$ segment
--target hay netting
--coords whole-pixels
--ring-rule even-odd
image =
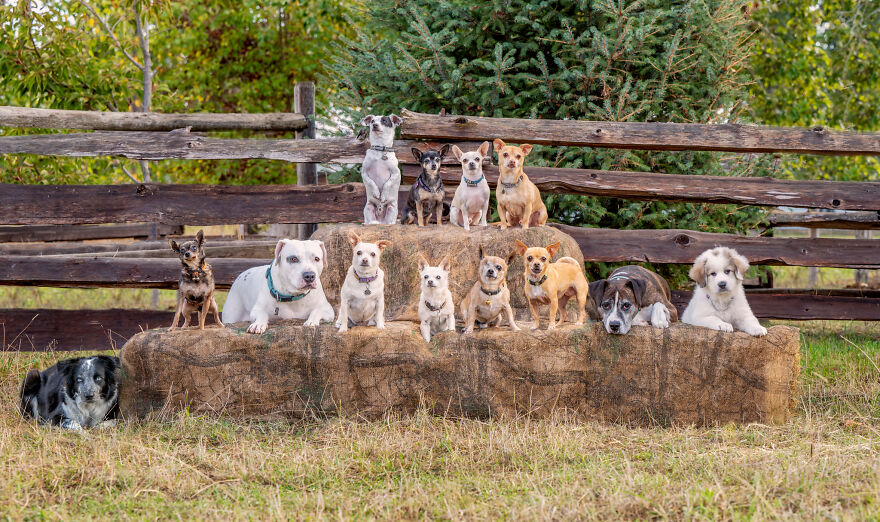
[[[386,319],[413,319],[420,292],[417,262],[419,253],[424,253],[430,263],[437,264],[447,254],[451,260],[450,287],[456,307],[456,317],[460,320],[457,305],[476,282],[479,259],[479,245],[482,244],[488,255],[505,257],[514,250],[514,240],[518,239],[529,246],[545,246],[560,241],[561,247],[554,260],[568,255],[582,263],[584,258],[576,241],[568,235],[554,228],[545,226],[527,229],[513,228],[503,230],[494,226],[472,228],[470,232],[453,225],[419,227],[402,225],[375,225],[367,226],[349,224],[322,227],[313,234],[312,239],[324,241],[328,254],[328,264],[321,278],[326,295],[337,310],[339,291],[351,262],[352,250],[348,240],[348,232],[353,229],[363,241],[374,242],[385,238],[393,243],[383,252],[380,265],[386,274],[385,285]],[[511,291],[511,304],[518,318],[528,317],[528,306],[523,290],[523,261],[518,255],[508,271],[507,281]],[[572,311],[576,304],[570,303],[569,307]]]
[[[445,331],[426,344],[414,323],[390,322],[385,330],[359,326],[341,335],[332,326],[302,327],[300,321],[281,321],[259,336],[245,333],[242,322],[227,329],[209,329],[204,332],[153,330],[135,335],[121,351],[124,374],[120,403],[124,414],[137,417],[164,408],[251,418],[286,418],[340,413],[376,417],[388,411],[412,412],[425,405],[440,414],[479,416],[498,414],[548,416],[558,410],[593,419],[641,424],[661,423],[784,422],[791,413],[799,372],[798,329],[775,325],[763,339],[740,333],[725,333],[678,323],[666,330],[635,326],[628,336],[607,336],[596,323],[580,328],[568,325],[549,331],[511,332],[506,329],[487,329],[471,335]]]

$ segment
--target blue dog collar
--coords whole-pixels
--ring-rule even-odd
[[[267,269],[266,276],[270,293],[278,302],[291,302],[300,300],[310,293],[310,290],[302,294],[283,294],[277,291],[274,287],[271,274],[271,264]]]
[[[463,176],[462,178],[468,186],[472,186],[470,187],[477,186],[484,179],[484,175],[481,174],[481,178],[475,181],[472,181],[467,178]]]

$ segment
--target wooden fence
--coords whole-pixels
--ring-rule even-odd
[[[37,154],[63,156],[112,156],[136,159],[270,159],[297,163],[306,186],[219,186],[152,184],[61,186],[0,184],[0,226],[0,233],[15,233],[13,226],[92,226],[99,223],[155,223],[161,226],[232,224],[359,222],[365,198],[362,184],[323,185],[311,166],[320,163],[355,164],[361,161],[368,144],[349,138],[316,139],[211,138],[194,130],[297,130],[299,138],[313,137],[313,119],[306,115],[157,115],[55,111],[0,107],[0,126],[99,130],[95,132],[0,137],[0,154]],[[792,129],[751,126],[525,120],[430,115],[406,112],[400,140],[394,142],[406,182],[412,182],[419,171],[409,149],[435,147],[440,143],[456,143],[468,150],[496,137],[518,143],[659,150],[703,150],[880,156],[880,135],[829,131],[823,128]],[[635,199],[778,206],[861,211],[849,218],[836,217],[853,229],[879,228],[880,183],[809,181],[532,167],[527,172],[543,192]],[[557,226],[577,239],[587,260],[611,262],[690,263],[703,250],[721,244],[735,247],[756,265],[880,268],[880,242],[859,239],[752,237],[681,230],[606,230]],[[0,284],[21,286],[175,288],[180,266],[159,240],[97,245],[85,242],[0,244]],[[0,330],[4,349],[86,349],[118,345],[137,330],[170,324],[172,312],[131,310],[0,310]],[[750,301],[758,317],[788,319],[841,319],[880,320],[880,292],[865,290],[803,290],[765,289],[750,292]],[[219,288],[228,288],[237,273],[270,257],[273,241],[263,237],[238,240],[211,240],[209,252]],[[805,215],[797,225],[774,213],[769,226],[820,226],[822,218]],[[459,169],[446,167],[443,174],[451,194],[460,177]],[[682,309],[691,293],[675,291],[674,303]],[[488,164],[485,170],[491,187],[497,180],[497,168]],[[305,100],[296,107],[314,108]],[[405,198],[408,187],[401,188],[400,198]]]

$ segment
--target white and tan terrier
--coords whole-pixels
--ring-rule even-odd
[[[582,325],[586,318],[586,304],[589,294],[589,286],[580,263],[571,257],[563,257],[554,263],[550,261],[557,252],[560,246],[559,242],[543,247],[529,247],[516,239],[516,251],[523,256],[525,271],[524,292],[528,299],[530,311],[535,321],[532,330],[538,329],[540,318],[535,306],[549,304],[548,330],[556,327],[557,310],[561,312],[561,322],[567,321],[567,304],[572,297],[576,297],[578,305],[578,317],[575,324]]]
[[[494,139],[494,148],[498,155],[499,178],[496,190],[496,196],[501,229],[518,224],[525,229],[531,226],[540,226],[546,223],[548,216],[546,208],[541,198],[538,188],[530,180],[523,170],[525,159],[533,148],[531,144],[524,144],[519,147],[507,145],[500,139]]]
[[[420,254],[418,260],[418,268],[420,279],[421,291],[418,312],[421,333],[426,342],[430,342],[432,335],[444,331],[455,331],[454,307],[452,295],[449,289],[449,277],[450,261],[448,256],[444,257],[438,266],[430,266],[424,256]]]
[[[510,302],[510,291],[506,284],[506,278],[509,265],[513,262],[517,252],[513,251],[505,258],[486,255],[482,245],[479,245],[480,263],[478,269],[478,280],[460,304],[460,311],[465,323],[465,334],[472,333],[476,323],[481,329],[490,326],[500,326],[502,315],[506,313],[507,320],[512,332],[521,330],[516,324]]]
[[[352,263],[347,272],[346,277],[340,291],[340,305],[339,312],[335,325],[340,333],[347,331],[350,325],[366,324],[381,329],[385,329],[384,272],[379,266],[381,254],[391,243],[385,239],[372,243],[362,242],[354,231],[349,231],[349,241],[353,248]]]
[[[452,153],[461,164],[462,170],[462,177],[454,195],[450,208],[450,223],[460,226],[469,231],[471,225],[487,226],[491,191],[483,173],[482,166],[483,161],[490,153],[490,144],[487,140],[481,144],[477,151],[463,152],[456,146],[452,146]]]

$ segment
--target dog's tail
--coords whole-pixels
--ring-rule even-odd
[[[42,383],[40,371],[36,369],[30,369],[24,379],[21,389],[21,395],[20,412],[22,416],[26,418],[30,417],[37,418],[39,414],[35,405],[35,401],[40,391]]]
[[[407,321],[411,322],[420,323],[420,320],[418,316],[418,307],[419,309],[418,301],[411,303],[404,308],[399,311],[394,317],[392,317],[391,321]]]
[[[570,263],[580,267],[583,268],[581,263],[574,259],[574,258],[566,256],[561,258],[556,262],[559,263]]]

